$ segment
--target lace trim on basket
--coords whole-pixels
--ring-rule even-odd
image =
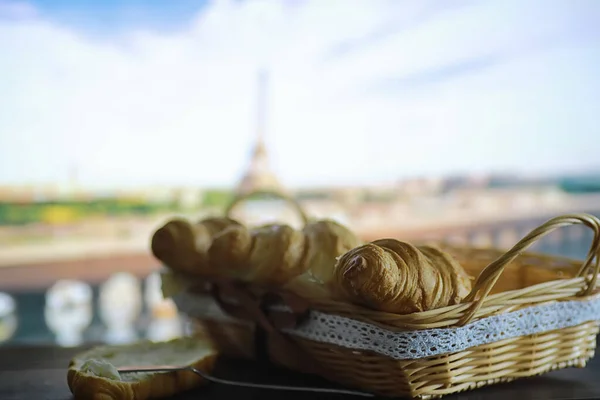
[[[583,301],[568,301],[534,306],[503,314],[486,317],[462,327],[442,328],[396,332],[386,330],[377,326],[341,316],[325,314],[317,311],[311,311],[306,321],[296,328],[282,330],[286,333],[314,341],[331,344],[351,349],[371,351],[398,360],[405,360],[423,358],[461,351],[477,346],[515,337],[541,333],[558,329],[572,327],[587,322],[600,320],[600,297]],[[216,319],[231,322],[237,321],[224,314],[212,299],[203,299],[207,304],[212,301],[214,307],[201,308],[190,306],[194,302],[198,303],[199,297],[182,301],[175,300],[181,311],[196,318]]]
[[[575,326],[589,321],[600,320],[600,297],[589,301],[568,301],[529,307],[516,311],[484,318],[462,327],[429,329],[414,331],[392,332],[373,325],[343,317],[315,312],[311,312],[307,322],[295,329],[286,332],[303,338],[358,350],[369,350],[399,360],[423,358],[465,350],[469,348],[511,338],[545,332]]]

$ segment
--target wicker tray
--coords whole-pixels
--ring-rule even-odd
[[[551,370],[569,367],[583,367],[594,354],[600,319],[600,295],[596,289],[600,257],[600,219],[586,214],[575,214],[554,218],[531,232],[507,252],[494,249],[479,249],[441,244],[444,249],[456,257],[468,272],[478,277],[470,294],[460,304],[430,311],[403,315],[379,312],[337,301],[307,299],[310,311],[297,312],[284,301],[273,308],[294,316],[294,323],[281,324],[263,305],[261,318],[254,318],[257,312],[241,313],[231,312],[233,305],[243,310],[250,308],[251,301],[244,299],[226,306],[222,298],[216,299],[223,309],[220,315],[209,315],[202,311],[186,309],[187,298],[174,299],[182,311],[197,319],[199,328],[209,333],[224,353],[246,357],[262,357],[257,347],[257,335],[266,338],[266,353],[271,361],[286,367],[305,372],[315,373],[337,382],[384,396],[422,398],[434,398],[491,384],[537,375]],[[580,223],[593,230],[594,236],[588,255],[584,262],[524,252],[538,239],[557,228]],[[246,296],[254,296],[261,292],[260,288],[246,288]]]

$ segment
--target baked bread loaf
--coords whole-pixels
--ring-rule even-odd
[[[272,224],[251,229],[241,226],[231,226],[215,237],[209,251],[211,267],[229,276],[245,281],[271,285],[281,285],[311,269],[314,275],[324,279],[332,276],[336,258],[360,242],[350,230],[332,221],[324,220],[308,223],[301,232],[287,225]]]
[[[308,252],[308,242],[302,232],[298,231],[287,225],[272,224],[251,229],[241,226],[231,227],[216,236],[209,250],[209,255],[212,268],[227,276],[250,282],[275,285],[280,284],[304,271],[306,264],[305,259]]]
[[[362,241],[348,228],[332,220],[325,219],[309,223],[304,227],[303,231],[310,242],[308,259],[310,260],[308,273],[313,280],[321,284],[326,284],[332,279],[337,258],[346,252],[362,244]]]
[[[142,400],[168,397],[195,387],[205,382],[201,377],[189,371],[181,371],[162,373],[135,373],[119,374],[118,368],[128,366],[156,366],[161,365],[184,366],[193,366],[202,371],[210,373],[217,358],[217,353],[206,339],[188,337],[160,343],[144,341],[129,345],[109,346],[97,347],[77,355],[70,361],[67,377],[68,386],[76,400]]]
[[[205,274],[210,271],[207,258],[207,252],[215,235],[230,226],[240,226],[239,222],[226,217],[210,217],[202,220],[195,224],[182,219],[174,219],[168,222],[154,233],[151,242],[151,248],[153,255],[167,266],[177,271],[194,274]]]
[[[459,303],[471,290],[471,280],[463,268],[452,256],[432,246],[416,246],[393,239],[381,239],[350,250],[340,257],[336,265],[332,285],[337,293],[350,301],[374,309],[399,314],[406,314],[439,308]]]

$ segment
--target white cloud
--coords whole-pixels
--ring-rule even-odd
[[[592,165],[598,159],[589,144],[600,143],[595,128],[600,100],[600,82],[596,75],[600,58],[599,34],[589,27],[600,10],[594,1],[572,3],[546,0],[532,1],[444,2],[445,11],[435,9],[443,3],[388,0],[319,0],[295,3],[270,1],[215,1],[197,15],[191,24],[176,32],[133,31],[101,41],[42,17],[0,18],[0,181],[57,181],[66,178],[70,167],[77,162],[84,183],[120,184],[184,182],[202,184],[233,184],[244,168],[254,132],[255,74],[262,64],[271,68],[268,138],[275,168],[288,183],[389,179],[414,174],[534,166],[539,170]]]

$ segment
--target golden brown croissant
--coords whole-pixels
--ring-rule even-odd
[[[208,269],[207,252],[215,235],[230,226],[237,226],[241,223],[226,217],[212,217],[201,220],[196,225],[182,219],[173,219],[157,230],[152,237],[151,248],[155,257],[172,269],[190,273],[206,273]]]
[[[221,271],[228,271],[229,275],[243,280],[266,284],[282,284],[302,274],[310,269],[317,278],[323,280],[328,279],[332,276],[336,258],[357,244],[359,240],[346,228],[332,221],[324,220],[309,223],[301,232],[286,225],[268,225],[248,230],[242,226],[231,226],[215,237],[209,251],[212,267]]]
[[[340,257],[336,265],[332,284],[337,292],[351,301],[378,310],[400,314],[405,314],[429,310],[459,303],[469,292],[471,288],[470,278],[459,263],[448,254],[434,247],[428,246],[416,246],[393,239],[381,239],[353,249]]]

